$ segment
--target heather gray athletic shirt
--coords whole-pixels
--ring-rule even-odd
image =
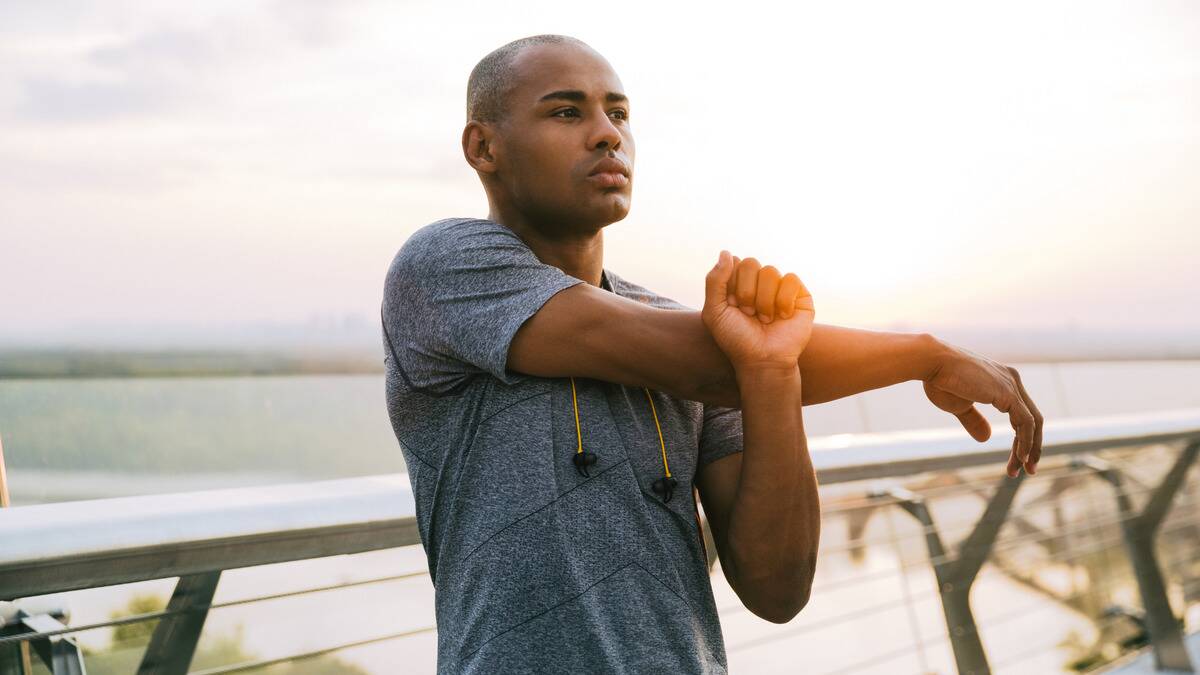
[[[513,231],[487,219],[451,218],[422,227],[401,247],[386,276],[383,309],[387,407],[409,471],[420,533],[435,587],[439,673],[726,673],[726,655],[706,564],[692,483],[698,466],[742,449],[741,411],[706,405],[651,391],[663,434],[669,468],[679,484],[668,504],[651,488],[664,473],[662,451],[645,389],[576,377],[583,448],[599,455],[588,479],[578,474],[572,460],[578,446],[569,378],[530,377],[506,369],[507,352],[515,331],[558,291],[584,282],[540,261]],[[688,308],[603,270],[604,289],[666,310]]]

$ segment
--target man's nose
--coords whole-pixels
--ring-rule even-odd
[[[620,132],[607,114],[600,116],[602,121],[594,125],[592,133],[592,144],[597,149],[605,149],[614,150],[620,147],[622,139]]]

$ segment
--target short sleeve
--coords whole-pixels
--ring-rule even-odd
[[[391,360],[408,388],[439,394],[452,392],[472,376],[487,373],[511,385],[516,379],[506,368],[508,349],[517,330],[557,292],[585,282],[541,261],[515,233],[499,223],[476,219],[450,219],[427,225],[412,235],[400,249],[389,268],[385,282],[382,312],[386,361]]]
[[[742,413],[741,409],[704,404],[703,421],[699,444],[698,468],[723,457],[743,450],[743,436]]]

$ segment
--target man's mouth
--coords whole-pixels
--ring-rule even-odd
[[[629,184],[629,180],[624,174],[617,172],[598,172],[588,176],[588,180],[592,181],[602,187],[623,187]]]
[[[604,188],[617,188],[627,186],[629,182],[630,168],[626,162],[619,158],[615,157],[605,157],[594,165],[588,177],[592,181]]]

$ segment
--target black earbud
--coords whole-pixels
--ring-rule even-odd
[[[597,459],[596,453],[586,452],[578,452],[574,455],[573,459],[577,472],[584,477],[591,477],[586,468],[596,463]]]
[[[678,483],[675,478],[665,476],[655,481],[652,485],[653,491],[663,497],[664,503],[669,502],[673,494],[674,489]]]

